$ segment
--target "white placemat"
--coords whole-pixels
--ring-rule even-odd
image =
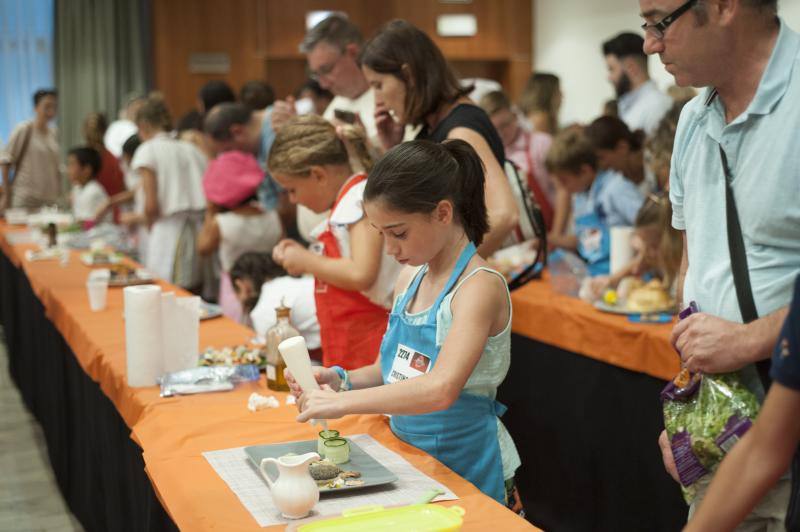
[[[388,506],[414,503],[430,489],[438,488],[446,492],[434,501],[455,500],[459,498],[446,487],[419,471],[398,454],[384,447],[369,435],[359,434],[348,438],[399,478],[396,482],[378,487],[337,494],[324,494],[310,516],[336,515],[349,508],[372,505]],[[223,480],[224,480],[261,527],[282,524],[288,522],[274,505],[268,487],[247,456],[243,447],[201,453]]]
[[[11,232],[7,233],[5,237],[9,244],[14,245],[26,244],[35,243],[36,241],[35,237],[32,231],[26,230],[25,231]]]

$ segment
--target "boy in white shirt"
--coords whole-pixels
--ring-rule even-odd
[[[104,208],[108,200],[108,196],[104,189],[95,179],[101,165],[101,158],[99,153],[92,148],[83,146],[71,149],[68,154],[67,161],[67,168],[68,176],[72,184],[71,199],[72,211],[76,220],[82,223],[92,225],[108,220],[108,214],[98,217],[98,213]]]

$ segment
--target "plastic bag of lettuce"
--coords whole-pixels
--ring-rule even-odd
[[[738,373],[732,373],[711,375],[691,374],[685,368],[661,393],[665,426],[677,468],[685,500],[690,504],[695,496],[694,484],[701,478],[716,468],[724,457],[751,426],[760,408],[759,402],[754,394],[744,386]],[[696,305],[681,314],[681,320],[696,310]]]

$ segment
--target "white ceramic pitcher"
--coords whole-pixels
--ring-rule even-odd
[[[316,452],[310,452],[302,455],[281,457],[277,459],[273,458],[264,458],[260,464],[260,469],[269,486],[274,502],[285,518],[292,519],[300,519],[306,517],[319,499],[319,490],[318,486],[309,473],[309,464],[321,458]],[[270,463],[276,464],[279,474],[277,480],[272,481],[265,466]]]

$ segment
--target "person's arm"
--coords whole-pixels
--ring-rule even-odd
[[[295,241],[287,240],[280,242],[274,251],[273,256],[291,275],[311,274],[317,279],[345,290],[362,291],[369,289],[378,278],[382,257],[383,239],[379,232],[370,226],[365,218],[349,227],[351,254],[351,258],[331,258],[316,254],[303,247]]]
[[[508,236],[518,224],[519,214],[507,177],[483,136],[470,128],[458,127],[450,131],[447,139],[460,139],[468,143],[473,147],[483,163],[485,170],[485,200],[489,221],[489,230],[478,249],[479,256],[489,257],[502,246]]]
[[[548,248],[552,249],[555,248],[561,248],[573,251],[577,250],[578,242],[577,236],[573,234],[552,234],[548,236]]]
[[[114,195],[107,199],[99,208],[95,216],[96,219],[101,219],[114,207],[118,205],[132,201],[135,193],[135,189],[133,190],[125,190]]]
[[[781,327],[788,313],[788,305],[764,317],[747,324],[733,322],[702,312],[692,315],[676,324],[672,332],[671,341],[680,354],[684,365],[692,372],[700,371],[711,374],[722,373],[738,370],[752,363],[769,358],[779,335]]]
[[[554,213],[551,231],[552,235],[562,235],[566,233],[571,211],[571,196],[570,192],[560,185],[556,179],[552,179],[555,185]]]
[[[363,389],[383,385],[383,380],[380,363],[380,353],[378,353],[374,363],[348,372],[352,390]],[[328,385],[334,391],[339,391],[342,383],[337,372],[328,368],[317,367],[313,370],[317,382],[321,385]],[[416,268],[407,266],[401,270],[395,284],[393,301],[397,298],[400,293],[404,291],[411,281],[417,270]],[[287,369],[285,375],[292,394],[298,399],[302,394],[302,390]]]
[[[205,256],[214,252],[219,246],[221,238],[221,231],[216,219],[217,209],[210,203],[207,207],[203,225],[197,237],[197,250],[199,254]]]
[[[742,439],[723,460],[700,506],[684,530],[690,532],[734,530],[745,518],[787,469],[800,441],[800,393],[774,381],[755,423]]]
[[[502,281],[493,274],[480,272],[464,284],[452,302],[453,312],[453,323],[433,368],[428,374],[386,385],[340,393],[324,390],[315,391],[302,395],[298,403],[301,413],[296,420],[303,422],[312,419],[330,419],[349,414],[370,414],[379,413],[399,415],[417,415],[447,409],[456,401],[480,358],[487,340],[497,322],[508,315],[501,310],[507,307],[507,296]]]
[[[2,182],[0,182],[3,189],[3,193],[0,197],[0,212],[4,211],[9,207],[13,184],[10,178],[10,164],[6,163],[1,163],[0,168],[2,171]]]
[[[686,231],[681,231],[683,244],[683,251],[677,279],[677,288],[676,298],[678,303],[682,308],[687,306],[683,298],[684,284],[689,265],[687,245]]]
[[[141,184],[144,194],[144,214],[146,222],[150,227],[158,219],[160,212],[157,188],[157,176],[150,168],[142,167],[138,169],[141,177]]]

